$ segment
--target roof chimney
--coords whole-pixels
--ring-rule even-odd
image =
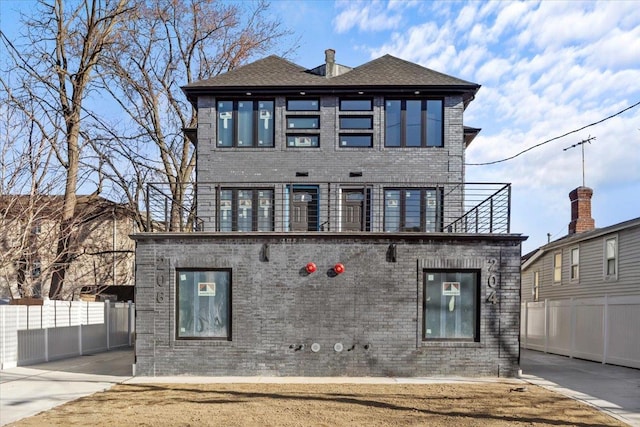
[[[569,197],[571,202],[571,222],[569,223],[568,230],[569,235],[571,235],[588,231],[595,229],[595,222],[591,215],[591,199],[594,191],[591,188],[580,186],[569,193]]]
[[[326,49],[325,52],[325,76],[328,78],[333,77],[336,75],[335,58],[335,50],[331,49]]]

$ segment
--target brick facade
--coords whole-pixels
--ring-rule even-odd
[[[520,277],[519,262],[521,238],[512,236],[484,237],[435,235],[431,237],[381,236],[298,235],[238,236],[204,233],[196,235],[139,235],[137,239],[136,330],[136,375],[145,375],[392,376],[426,376],[449,375],[484,376],[515,376],[518,370],[519,344]],[[428,342],[423,340],[423,271],[432,269],[475,270],[480,271],[480,342]],[[232,272],[232,340],[176,340],[176,268],[204,268],[230,268]],[[490,274],[497,274],[497,303],[487,302]],[[333,278],[326,271],[337,262],[342,262],[347,271]],[[316,263],[319,271],[307,276],[299,272],[310,260]],[[387,251],[391,243],[396,244],[396,262],[389,262]],[[264,243],[269,244],[269,261],[260,258]],[[343,352],[333,350],[336,343],[343,344]],[[321,345],[318,352],[310,350],[313,343]]]

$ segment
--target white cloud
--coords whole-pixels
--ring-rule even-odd
[[[465,113],[465,124],[484,128],[467,151],[466,161],[470,163],[487,162],[505,158],[549,139],[598,121],[640,100],[640,8],[636,1],[604,1],[500,2],[482,3],[434,2],[427,12],[418,16],[405,16],[413,25],[392,29],[384,41],[368,48],[372,58],[388,53],[439,71],[481,84],[482,88]],[[594,210],[606,211],[606,206],[600,205],[598,192],[625,187],[640,191],[640,106],[619,116],[529,151],[513,160],[489,166],[467,166],[467,181],[513,182],[515,223],[524,228],[514,231],[535,234],[532,245],[546,244],[546,232],[565,234],[569,216],[568,191],[582,184],[581,149],[562,150],[590,136],[595,136],[596,140],[585,146],[586,184],[594,188]],[[638,215],[623,201],[627,220]],[[616,215],[602,215],[612,220]]]
[[[347,32],[353,28],[357,28],[362,31],[374,32],[398,28],[402,19],[402,14],[405,9],[417,5],[415,1],[410,2],[390,1],[386,7],[383,2],[376,0],[370,2],[369,1],[340,1],[336,2],[336,6],[340,11],[334,19],[334,29],[339,33]]]

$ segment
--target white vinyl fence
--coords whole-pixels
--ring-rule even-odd
[[[134,304],[129,303],[66,301],[44,301],[42,306],[10,305],[0,305],[0,369],[32,364],[104,351],[120,347],[131,346],[134,334]]]
[[[605,363],[636,368],[640,368],[640,304],[640,295],[620,297],[586,298],[582,299],[576,298],[523,303],[521,310],[521,346],[525,348]]]

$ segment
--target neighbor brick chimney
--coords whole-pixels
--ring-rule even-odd
[[[595,222],[591,215],[591,199],[594,191],[590,188],[581,186],[575,189],[568,194],[571,202],[571,221],[568,227],[568,234],[571,235],[588,231],[595,229]]]
[[[326,49],[325,52],[325,77],[330,78],[330,77],[334,77],[336,75],[335,58],[335,50],[331,49]]]

